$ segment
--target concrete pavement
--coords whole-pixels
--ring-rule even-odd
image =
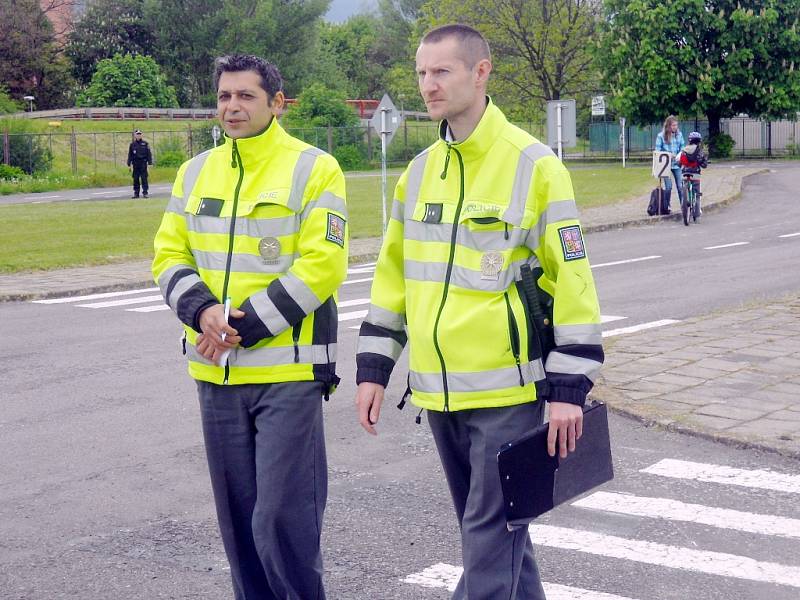
[[[593,394],[615,410],[651,424],[747,447],[758,447],[800,459],[800,292],[769,303],[749,306],[688,320],[672,325],[606,339],[606,362]],[[148,260],[102,266],[0,276],[0,301],[24,300],[153,286]],[[765,169],[760,166],[736,167],[715,164],[703,174],[704,212],[718,210],[738,196],[743,178]],[[635,198],[604,207],[582,210],[581,219],[586,232],[651,222],[654,218],[680,218],[679,212],[667,217],[646,217],[647,198]],[[351,240],[351,263],[374,260],[381,244],[378,238]]]

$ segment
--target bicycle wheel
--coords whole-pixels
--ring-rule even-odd
[[[681,210],[683,221],[685,226],[689,226],[689,200],[688,195],[689,191],[689,186],[687,186],[687,182],[684,180],[682,183],[682,192],[680,202],[681,206]]]

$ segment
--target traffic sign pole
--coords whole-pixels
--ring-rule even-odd
[[[382,160],[381,179],[382,183],[381,187],[382,191],[382,239],[385,234],[388,225],[387,218],[386,201],[388,181],[387,174],[387,140],[388,132],[386,128],[386,117],[389,109],[385,107],[381,107],[381,143],[382,153],[381,151]]]
[[[562,104],[556,104],[557,124],[557,143],[558,157],[560,161],[562,158]]]

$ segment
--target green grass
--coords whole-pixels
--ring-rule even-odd
[[[166,204],[166,198],[144,200],[86,201],[39,204],[21,204],[0,206],[0,263],[0,273],[56,269],[84,265],[95,265],[152,257],[152,242]],[[607,204],[644,194],[653,185],[649,167],[622,168],[617,166],[599,165],[571,170],[578,206],[585,207]],[[374,176],[347,176],[350,235],[355,238],[381,235],[381,179],[379,173]],[[399,175],[394,171],[388,176],[387,212],[391,212],[392,192]]]

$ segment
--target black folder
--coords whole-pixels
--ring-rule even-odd
[[[498,453],[498,465],[505,505],[506,516],[509,528],[527,524],[536,517],[565,502],[613,478],[613,472],[606,404],[596,403],[584,408],[582,437],[576,442],[576,449],[563,459],[558,456],[550,457],[547,452],[548,422],[518,439],[503,445]]]

